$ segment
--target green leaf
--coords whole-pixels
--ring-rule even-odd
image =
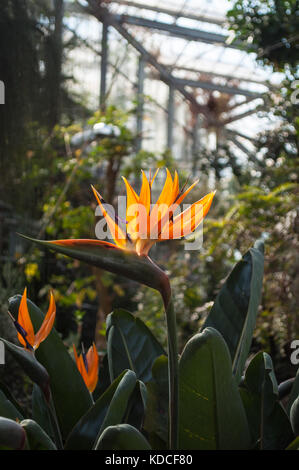
[[[291,392],[295,381],[295,378],[291,378],[279,384],[278,389],[279,400],[282,400],[289,395],[290,395]]]
[[[15,421],[8,419],[4,417],[0,417],[0,450],[5,449],[23,450],[26,444],[26,434],[22,426]]]
[[[92,449],[100,435],[106,427],[121,423],[125,415],[129,399],[136,385],[136,377],[135,373],[129,370],[122,373],[111,385],[82,418],[78,422],[70,434],[66,443],[65,448],[71,450],[88,450]]]
[[[49,409],[45,400],[44,396],[41,392],[40,388],[34,384],[32,394],[32,417],[34,421],[38,423],[49,436],[53,440],[55,440],[55,434],[51,423],[51,419],[49,413]]]
[[[212,328],[207,328],[201,333],[196,335],[189,340],[184,349],[179,364],[179,449],[188,450],[224,450],[229,449],[233,450],[246,449],[250,448],[250,435],[245,412],[232,371],[230,354],[226,344],[219,332]]]
[[[26,412],[25,411],[11,393],[7,386],[4,383],[0,381],[0,389],[4,394],[8,400],[12,403],[22,417],[22,419],[26,416]],[[36,386],[35,383],[34,386]],[[0,415],[1,417],[1,412]]]
[[[22,421],[23,417],[21,413],[7,397],[1,389],[0,392],[0,416],[3,417],[14,420],[18,419]]]
[[[128,424],[120,424],[115,426],[110,426],[104,430],[99,439],[96,446],[96,450],[152,450],[149,444],[145,438],[137,429],[132,426]]]
[[[26,432],[27,440],[31,451],[32,450],[57,450],[55,445],[48,435],[45,432],[36,422],[30,419],[25,419],[20,424]]]
[[[106,323],[107,329],[107,344],[108,360],[111,380],[118,376],[123,370],[130,369],[134,371],[137,377],[144,382],[148,382],[152,377],[151,372],[152,364],[157,357],[165,353],[162,347],[151,332],[141,320],[125,310],[119,309],[108,315]]]
[[[99,267],[115,274],[120,275],[146,285],[160,291],[163,289],[165,278],[165,273],[147,257],[143,256],[138,256],[135,252],[121,249],[111,244],[109,245],[101,244],[100,240],[74,240],[72,245],[63,245],[53,242],[34,239],[21,234],[18,234],[24,238],[39,245],[70,257],[87,263],[93,266]]]
[[[147,405],[147,390],[145,385],[141,380],[137,380],[135,388],[129,399],[125,417],[124,418],[124,422],[125,422],[140,430],[141,430],[143,426],[145,413]]]
[[[255,244],[236,265],[224,284],[220,291],[208,316],[203,328],[212,327],[216,329],[220,332],[227,344],[231,355],[233,366],[233,371],[237,381],[239,382],[247,359],[250,348],[262,291],[264,255],[263,254],[263,244],[258,240]]]
[[[291,406],[290,415],[290,419],[293,431],[296,436],[299,436],[299,396],[298,396]]]
[[[73,359],[71,357],[54,327],[46,340],[42,342],[36,352],[36,356],[38,360],[47,370],[50,377],[50,385],[54,403],[63,436],[66,437],[80,418],[85,414],[92,404],[92,401],[89,393]],[[27,303],[30,315],[35,331],[41,326],[44,316],[40,309],[33,303],[27,299]],[[9,299],[9,310],[16,318],[18,310],[21,296],[17,295]]]
[[[287,406],[288,415],[290,412],[292,405],[299,395],[299,369],[298,369],[291,391]]]
[[[97,384],[96,388],[93,393],[93,397],[95,401],[101,396],[110,385],[111,384],[109,370],[107,354],[105,354],[99,366],[99,374],[100,379]]]
[[[168,411],[169,407],[168,374],[168,361],[167,357],[163,355],[156,359],[152,367],[152,380],[146,384],[148,398],[144,426],[144,428],[147,433],[149,441],[153,448],[165,449],[167,445],[168,433]]]
[[[275,450],[284,449],[293,440],[293,435],[290,423],[287,415],[279,402],[277,381],[276,381],[271,358],[268,354],[261,352],[256,354],[249,364],[245,374],[245,379],[240,391],[246,412],[253,440],[259,448],[269,450]]]
[[[0,338],[4,343],[7,349],[13,356],[31,380],[38,385],[42,389],[44,393],[46,398],[49,399],[49,375],[47,371],[43,366],[36,358],[33,352],[29,351],[22,347],[17,346],[2,338]]]

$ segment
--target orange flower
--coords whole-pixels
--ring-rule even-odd
[[[160,195],[156,203],[151,206],[151,194],[152,186],[158,171],[156,171],[153,178],[148,179],[142,170],[142,184],[139,196],[134,190],[127,180],[123,177],[126,187],[127,197],[126,220],[122,221],[110,214],[102,196],[91,186],[95,196],[105,218],[115,244],[100,240],[56,240],[50,243],[69,246],[77,246],[86,244],[95,245],[104,245],[108,248],[116,247],[122,250],[134,251],[140,256],[147,256],[150,249],[156,242],[181,238],[190,234],[197,228],[210,209],[215,192],[211,192],[179,214],[173,215],[185,198],[198,182],[194,182],[187,190],[179,189],[179,179],[176,171],[173,179],[168,169],[166,169],[166,179]]]
[[[104,200],[96,190],[92,187],[94,193],[104,215],[115,242],[118,247],[124,249],[134,249],[138,255],[147,255],[152,245],[159,241],[181,238],[188,235],[194,231],[209,211],[215,192],[210,193],[200,200],[195,203],[183,212],[174,217],[174,213],[179,206],[198,181],[194,182],[185,192],[183,189],[179,190],[179,179],[176,171],[173,179],[168,169],[166,169],[167,174],[165,183],[162,191],[156,203],[151,207],[151,191],[153,182],[157,174],[157,170],[152,180],[148,180],[144,172],[142,170],[142,184],[139,197],[127,180],[123,177],[126,186],[127,196],[126,225],[126,230],[122,230],[117,222],[108,213],[103,204]]]
[[[18,315],[18,319],[13,321],[18,332],[18,338],[20,342],[26,349],[31,350],[36,350],[39,346],[41,342],[45,340],[50,333],[54,323],[56,312],[56,307],[54,297],[52,291],[50,294],[50,302],[49,306],[48,311],[38,332],[35,334],[29,313],[27,305],[27,289],[25,288],[19,307]]]
[[[81,355],[78,357],[75,346],[73,344],[73,349],[77,367],[88,389],[92,393],[97,385],[98,379],[98,355],[95,344],[93,343],[86,354],[83,350]]]

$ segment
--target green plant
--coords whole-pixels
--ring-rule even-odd
[[[79,240],[49,242],[33,240],[40,245],[141,283],[159,292],[163,300],[167,323],[168,352],[167,353],[146,325],[132,314],[123,310],[114,310],[107,319],[107,356],[103,364],[100,377],[106,377],[99,394],[90,394],[83,379],[62,340],[54,329],[38,348],[34,354],[3,339],[8,350],[21,365],[34,384],[32,415],[28,418],[4,388],[0,395],[0,445],[6,448],[45,448],[125,450],[142,449],[179,449],[183,450],[204,449],[273,449],[298,448],[298,404],[299,376],[278,386],[271,359],[268,354],[261,352],[250,358],[250,348],[261,297],[263,277],[264,251],[263,242],[258,240],[235,266],[223,285],[201,330],[188,340],[179,359],[176,348],[176,326],[173,296],[167,275],[146,256],[140,256],[133,250],[123,249],[104,242]],[[32,302],[26,301],[35,332],[43,322],[43,314]],[[20,295],[9,300],[9,311],[16,319],[20,308]]]

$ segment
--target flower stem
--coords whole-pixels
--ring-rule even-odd
[[[176,319],[169,280],[165,274],[165,286],[160,290],[163,300],[166,317],[168,348],[168,364],[169,386],[169,450],[176,450],[178,447],[178,355],[177,342]]]
[[[168,371],[169,393],[169,422],[168,426],[169,430],[168,437],[170,450],[178,450],[178,431],[179,427],[178,416],[178,401],[179,389],[178,366],[177,332],[176,329],[176,319],[172,296],[170,281],[166,274],[151,258],[147,257],[148,261],[152,263],[155,268],[156,274],[155,278],[156,282],[155,288],[160,292],[163,300],[166,317],[167,332],[168,352]]]

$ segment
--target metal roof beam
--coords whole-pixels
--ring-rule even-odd
[[[230,123],[244,118],[248,116],[256,113],[262,109],[261,106],[257,106],[256,108],[252,109],[240,114],[230,117],[229,117],[226,119],[225,119],[219,123],[220,126],[224,126]]]
[[[235,103],[232,105],[228,107],[227,112],[232,111],[230,110],[236,109],[236,108],[247,104],[257,99],[259,99],[263,97],[261,96],[254,97],[254,96],[252,97],[247,97],[244,101]]]
[[[267,87],[269,87],[269,83],[267,81],[263,80],[259,80],[251,78],[244,77],[244,76],[240,77],[231,75],[223,74],[205,70],[197,69],[190,67],[181,66],[169,64],[163,64],[167,67],[172,71],[176,70],[199,74],[208,75],[212,77],[219,77],[227,80],[228,81],[239,81],[258,84]]]
[[[213,90],[232,95],[242,95],[247,97],[258,98],[263,96],[258,93],[248,90],[241,88],[224,85],[216,84],[217,83],[208,82],[200,80],[195,80],[185,79],[174,77],[177,83],[183,86],[187,86],[195,88],[200,88],[208,90]]]
[[[88,12],[97,18],[100,22],[106,21],[113,27],[143,56],[145,61],[152,65],[159,73],[160,79],[169,85],[173,85],[175,89],[179,91],[184,97],[187,100],[193,105],[198,112],[206,116],[210,115],[206,107],[197,102],[196,98],[180,84],[176,80],[166,67],[159,63],[153,55],[145,49],[143,45],[131,35],[119,21],[119,17],[116,16],[109,13],[107,9],[103,7],[95,0],[88,0],[89,7],[82,10]]]
[[[203,31],[199,29],[188,28],[174,24],[167,23],[129,15],[113,15],[116,21],[117,21],[121,24],[123,23],[135,26],[138,26],[146,28],[153,29],[160,31],[163,33],[167,33],[173,36],[187,40],[200,42],[212,44],[220,44],[224,47],[236,48],[240,49],[240,43],[225,44],[228,38],[229,37],[218,33],[214,33]]]
[[[226,128],[225,132],[227,133],[225,134],[231,135],[235,137],[241,137],[241,138],[249,141],[254,145],[256,145],[258,142],[258,140],[252,137],[246,135],[240,132]]]
[[[109,3],[114,3],[125,6],[148,10],[153,12],[165,14],[175,18],[184,18],[202,22],[205,22],[222,26],[226,20],[226,18],[218,18],[206,15],[199,15],[184,11],[178,11],[173,9],[163,8],[151,5],[138,3],[133,1],[125,0],[113,0]]]
[[[237,138],[230,135],[229,137],[230,141],[244,153],[249,157],[253,158],[254,156],[254,154],[245,146],[237,140]]]

